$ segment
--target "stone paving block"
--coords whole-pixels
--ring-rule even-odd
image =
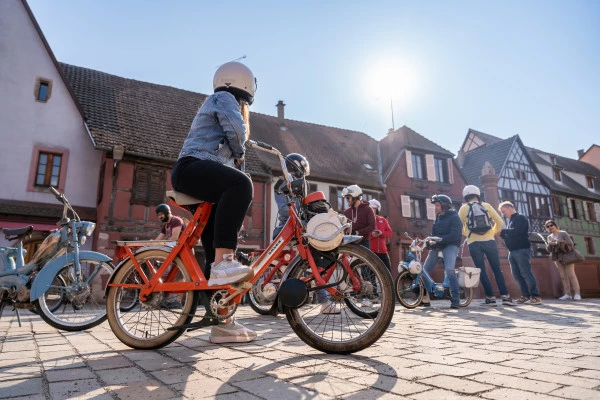
[[[472,362],[463,365],[469,366],[468,369],[480,372],[490,372],[498,374],[507,375],[517,375],[522,374],[527,372],[528,370],[517,368],[504,366],[496,364],[480,362]]]
[[[489,390],[494,388],[494,386],[486,384],[463,379],[457,378],[452,376],[438,375],[430,378],[420,379],[418,382],[438,387],[444,389],[465,394],[474,394]]]
[[[68,381],[84,379],[95,379],[96,377],[89,369],[85,368],[76,368],[72,369],[61,369],[49,371],[46,371],[45,375],[47,380],[51,383],[53,382]]]
[[[102,381],[108,384],[126,384],[130,382],[137,382],[149,380],[149,376],[137,368],[133,367],[129,367],[127,368],[118,368],[114,369],[100,370],[96,371],[96,372]]]
[[[520,376],[527,378],[564,385],[570,386],[574,386],[586,388],[595,388],[600,386],[600,380],[596,379],[590,379],[568,375],[563,375],[553,374],[535,371],[532,371]]]
[[[215,400],[260,400],[261,398],[246,392],[241,392],[236,392],[228,393],[224,394],[220,394],[214,397]]]
[[[86,361],[90,368],[94,370],[102,370],[118,368],[134,366],[133,362],[126,358],[121,355],[107,355],[109,356],[96,357],[87,359]]]
[[[600,371],[596,370],[581,370],[583,371],[578,371],[571,373],[571,375],[581,377],[593,379],[600,381]]]
[[[486,383],[496,386],[518,389],[539,393],[548,393],[562,386],[561,384],[547,382],[547,381],[534,380],[521,377],[510,376],[490,373],[485,373],[475,375],[468,378],[479,382]]]
[[[65,344],[59,345],[54,344],[45,346],[42,345],[38,346],[38,351],[39,349],[40,354],[45,353],[51,353],[55,352],[66,353],[75,354],[75,352],[70,344]]]
[[[84,380],[55,382],[49,384],[49,389],[50,397],[54,399],[81,398],[91,398],[105,400],[112,399],[112,396],[106,392],[105,388],[95,379],[82,379]]]
[[[150,372],[157,380],[165,384],[170,385],[176,383],[180,383],[188,381],[187,377],[197,372],[196,370],[190,367],[180,367],[178,368],[168,368],[163,370],[159,370]]]
[[[289,382],[284,381],[271,377],[265,377],[260,379],[238,382],[234,386],[265,399],[270,400],[295,400],[301,398],[313,398],[318,396],[318,392],[307,388],[295,385]]]
[[[350,379],[348,380],[350,381],[366,387],[373,387],[385,392],[389,392],[401,395],[407,395],[430,390],[432,387],[396,377],[374,374],[363,374]]]
[[[600,397],[600,390],[596,390],[579,387],[571,386],[567,386],[556,390],[549,394],[556,396],[570,399],[587,400],[598,400]]]
[[[557,400],[561,398],[545,394],[535,393],[506,388],[502,388],[500,389],[495,389],[491,391],[481,394],[481,397],[488,399],[497,400]]]
[[[417,373],[432,373],[436,374],[452,376],[457,377],[462,377],[472,375],[477,373],[478,371],[468,368],[471,363],[466,363],[468,364],[456,365],[427,364],[417,366],[412,368],[413,371]],[[463,365],[468,366],[463,368]]]
[[[181,396],[176,392],[154,380],[148,380],[141,382],[134,382],[124,385],[111,385],[107,386],[108,390],[116,395],[118,399],[124,400],[128,399],[135,400],[159,400],[181,398]]]
[[[4,368],[0,369],[0,381],[19,380],[34,378],[38,377],[42,378],[42,373],[39,365],[33,363],[33,365]]]
[[[43,367],[47,371],[59,369],[84,368],[85,366],[84,362],[82,358],[78,356],[65,356],[63,357],[53,358],[46,360],[42,360]]]
[[[431,354],[420,353],[416,354],[409,354],[402,357],[424,362],[428,362],[449,365],[454,365],[464,363],[470,361],[470,360],[464,358],[460,358],[451,356],[436,356]]]
[[[356,393],[348,394],[344,396],[344,400],[359,400],[372,399],[383,400],[399,399],[403,399],[407,398],[393,393],[388,393],[371,388],[371,389],[364,390]]]
[[[20,396],[26,396],[38,394],[43,392],[43,378],[32,378],[34,379],[16,380],[4,381],[0,381],[0,398],[6,398]]]
[[[11,351],[9,344],[8,346],[4,347],[2,351],[2,360],[15,360],[32,359],[36,359],[37,354],[35,350],[23,351]]]
[[[500,363],[500,365],[530,370],[559,374],[567,374],[576,370],[576,368],[555,364],[546,363],[545,360],[538,361],[520,360],[511,360],[504,362]]]
[[[443,399],[444,400],[457,400],[472,399],[475,397],[464,394],[453,392],[448,390],[438,389],[435,389],[424,392],[415,394],[409,396],[410,399],[421,400]]]
[[[204,372],[204,378],[206,375],[222,380],[226,380],[231,383],[241,381],[254,379],[261,378],[268,374],[269,375],[276,376],[270,371],[266,373],[260,370],[254,370],[246,368],[240,367],[232,367],[230,368],[214,371],[209,370]],[[287,376],[299,376],[297,375],[292,375],[294,368],[292,367],[286,367],[286,371],[289,375]],[[196,373],[201,374],[200,371]]]
[[[172,385],[171,388],[178,392],[186,398],[193,399],[216,398],[227,395],[232,395],[236,393],[243,393],[244,396],[238,397],[242,399],[256,397],[251,394],[239,391],[239,389],[228,384],[208,377],[206,380],[196,380]]]
[[[156,354],[156,360],[146,360],[134,361],[134,363],[143,369],[149,371],[164,370],[164,369],[180,367],[184,365],[184,364],[166,357],[160,356]]]

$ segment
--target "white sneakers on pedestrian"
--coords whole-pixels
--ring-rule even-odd
[[[249,342],[253,340],[257,337],[257,332],[245,327],[241,324],[237,323],[233,317],[232,317],[229,323],[212,326],[209,338],[210,342],[218,344],[221,343],[238,343]]]
[[[227,285],[239,282],[243,282],[251,279],[254,275],[254,271],[249,267],[243,265],[236,261],[233,254],[225,254],[222,261],[218,265],[211,264],[210,278],[208,282],[208,286],[214,286]]]
[[[326,301],[328,302],[322,304],[321,307],[320,314],[340,314],[341,312],[341,308],[339,304],[336,304],[330,301]]]
[[[573,300],[578,301],[582,300],[581,296],[579,294],[575,294],[573,298]]]
[[[573,298],[568,294],[565,294],[557,299],[561,300],[570,300]]]

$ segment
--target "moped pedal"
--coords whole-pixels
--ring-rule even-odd
[[[166,329],[170,331],[179,330],[184,330],[191,331],[202,328],[210,326],[218,325],[220,321],[216,318],[207,317],[203,317],[200,321],[186,324],[178,326],[173,326]]]

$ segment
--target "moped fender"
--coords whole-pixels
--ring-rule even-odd
[[[113,282],[116,275],[119,270],[128,262],[130,262],[130,258],[128,257],[120,262],[115,268],[113,272],[109,278],[107,285],[105,289],[105,295],[108,295],[109,285]],[[173,247],[167,246],[157,246],[155,247],[149,246],[140,248],[136,251],[133,252],[134,255],[139,254],[146,251],[153,250],[163,250],[169,253],[172,251]]]
[[[54,259],[45,265],[36,276],[32,285],[30,299],[32,302],[42,296],[49,288],[55,276],[64,266],[73,262],[75,256],[73,252],[70,252]],[[113,260],[104,254],[91,251],[79,251],[79,260],[90,260],[107,262],[111,262]]]

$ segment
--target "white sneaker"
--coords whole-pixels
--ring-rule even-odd
[[[578,301],[582,300],[581,296],[579,294],[575,294],[573,298],[573,300]]]
[[[557,299],[562,300],[571,300],[571,296],[569,294],[565,294],[559,298]]]
[[[327,301],[327,302],[322,304],[321,307],[320,314],[340,314],[341,312],[341,307],[337,304],[332,303],[331,301]]]
[[[257,337],[257,332],[245,327],[241,324],[237,323],[233,317],[229,323],[212,326],[209,338],[211,343],[238,343],[249,342],[253,340]]]
[[[242,265],[238,261],[234,260],[234,254],[225,254],[222,261],[218,265],[211,264],[210,278],[208,282],[208,286],[213,286],[228,285],[234,283],[246,281],[250,279],[254,276],[254,272],[250,267]]]

